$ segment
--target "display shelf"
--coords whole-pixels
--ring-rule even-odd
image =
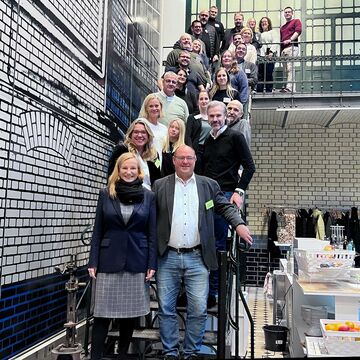
[[[360,287],[358,284],[354,284],[342,281],[343,282],[337,282],[319,283],[315,282],[309,283],[307,282],[297,281],[304,295],[319,296],[327,296],[334,297],[335,303],[335,319],[340,320],[357,320],[358,312],[358,302],[360,298]]]
[[[281,248],[286,249],[290,249],[292,246],[292,244],[280,243],[278,241],[274,241],[274,245]]]
[[[329,282],[325,283],[319,282],[310,282],[298,281],[298,282],[304,293],[304,295],[326,295],[330,296],[351,297],[360,297],[360,285],[349,283],[344,281],[340,282]]]

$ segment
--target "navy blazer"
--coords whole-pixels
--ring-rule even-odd
[[[157,246],[156,223],[156,213],[155,194],[144,188],[144,200],[140,203],[135,203],[133,212],[126,225],[122,216],[119,199],[110,197],[107,188],[100,190],[91,245],[89,262],[88,267],[97,268],[97,272],[112,273],[123,271],[134,272],[134,273],[145,272],[149,269],[157,270]]]

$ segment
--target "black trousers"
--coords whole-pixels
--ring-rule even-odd
[[[275,63],[259,63],[258,66],[258,79],[259,83],[257,85],[257,92],[263,92],[264,88],[264,83],[262,82],[266,81],[266,83],[265,88],[266,92],[272,92],[273,88],[273,75]]]
[[[105,342],[111,320],[111,318],[105,318],[95,317],[93,326],[92,335],[91,356],[91,360],[101,360],[104,352]],[[122,318],[116,320],[119,330],[118,353],[118,359],[125,360],[128,349],[132,338],[133,332],[136,322],[139,318]]]

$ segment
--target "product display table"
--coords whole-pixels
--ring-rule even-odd
[[[335,302],[335,319],[342,320],[358,320],[358,312],[360,296],[360,284],[355,284],[349,283],[345,281],[337,282],[320,283],[312,282],[307,282],[297,281],[302,290],[304,295],[317,295],[334,296]]]

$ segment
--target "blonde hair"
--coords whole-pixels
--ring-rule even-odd
[[[236,58],[233,52],[229,50],[225,50],[221,56],[221,67],[222,65],[222,56],[223,58],[224,54],[229,53],[231,55],[232,59],[232,63],[230,69],[228,70],[229,74],[236,74],[241,70],[238,65]]]
[[[185,124],[183,120],[177,118],[171,120],[168,125],[168,129],[166,138],[164,143],[163,150],[165,152],[170,152],[171,150],[170,144],[169,129],[173,122],[177,122],[177,123],[179,127],[179,135],[178,139],[172,146],[172,152],[176,152],[174,151],[181,145],[185,144],[185,139],[184,141],[185,135]]]
[[[135,154],[134,154],[130,152],[127,152],[120,155],[115,164],[114,169],[110,176],[109,175],[108,184],[108,188],[109,194],[111,198],[115,198],[116,196],[116,192],[115,187],[116,183],[120,178],[120,168],[124,162],[131,159],[135,159],[137,163],[138,169],[138,178],[142,180],[143,180],[144,176],[144,174],[142,170],[139,162]]]
[[[251,30],[249,23],[251,22],[249,21],[255,21],[255,28],[253,29],[256,29],[256,19],[254,18],[249,18],[247,21],[247,28],[248,26]]]
[[[149,115],[148,108],[147,110],[150,101],[155,99],[159,101],[160,105],[160,111],[159,118],[160,118],[164,117],[163,108],[163,104],[161,100],[157,95],[152,93],[146,96],[143,102],[143,108],[139,115],[139,117],[149,119]]]
[[[199,43],[200,47],[200,49],[199,54],[200,54],[203,52],[203,48],[202,43],[200,39],[194,39],[192,44],[194,45],[195,42]]]
[[[146,122],[143,118],[138,118],[131,123],[126,133],[124,143],[127,147],[130,153],[136,154],[137,150],[135,145],[132,141],[131,137],[135,127],[135,125],[140,124],[144,126],[146,132],[147,132],[149,140],[145,145],[144,147],[144,151],[142,155],[143,160],[147,161],[150,160],[150,161],[154,160],[157,156],[157,152],[153,144],[153,142],[154,136],[152,131]]]
[[[227,76],[226,93],[229,98],[234,99],[235,91],[235,90],[231,85],[230,76],[227,70],[223,67],[219,67],[216,72],[215,72],[213,85],[210,90],[209,93],[210,98],[212,99],[215,94],[220,88],[217,81],[217,76],[220,71],[224,71],[225,72]]]
[[[250,32],[251,38],[253,38],[253,32],[251,28],[247,27],[243,27],[240,32],[241,35],[243,35],[243,33],[247,31]]]

